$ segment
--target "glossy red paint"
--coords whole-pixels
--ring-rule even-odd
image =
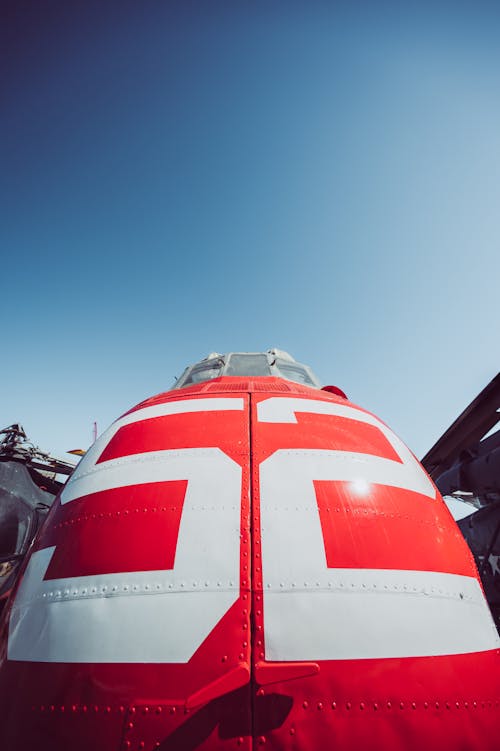
[[[273,574],[263,552],[269,531],[261,520],[261,502],[273,506],[274,498],[261,499],[262,465],[279,452],[350,452],[402,463],[393,445],[376,427],[361,420],[307,412],[305,402],[353,406],[337,394],[312,389],[275,378],[224,378],[147,399],[128,413],[169,404],[217,398],[243,400],[242,409],[171,413],[124,424],[103,448],[95,466],[104,473],[124,457],[139,462],[156,452],[187,452],[217,448],[241,469],[239,531],[239,584],[232,604],[187,662],[84,662],[75,639],[74,648],[79,660],[66,662],[7,659],[10,608],[5,612],[0,645],[0,748],[4,751],[108,751],[130,749],[173,751],[264,748],[276,750],[407,751],[497,751],[500,716],[499,650],[495,648],[470,653],[345,659],[274,660],[267,654],[265,593]],[[43,581],[57,585],[61,578],[101,576],[144,572],[147,587],[154,588],[158,571],[173,569],[186,504],[191,504],[186,476],[98,490],[66,502],[57,500],[32,553],[55,547]],[[343,570],[423,571],[477,577],[471,555],[443,502],[409,489],[373,483],[368,489],[349,480],[313,479],[322,550],[333,579]],[[305,399],[294,423],[265,422],[259,418],[259,404],[276,397]],[[207,497],[198,508],[210,533],[213,498]],[[204,590],[206,571],[199,571],[199,580],[184,582],[189,591]],[[361,610],[358,625],[369,643],[372,625]],[[308,547],[281,552],[307,564]],[[65,608],[64,591],[50,607],[59,613]],[[291,497],[287,513],[294,515],[302,500]],[[192,541],[194,556],[204,543],[201,536]],[[94,596],[108,606],[109,591]],[[137,631],[136,639],[148,641],[149,634]],[[318,593],[310,591],[311,609]],[[117,631],[129,624],[117,622]],[[289,589],[296,582],[282,582]]]

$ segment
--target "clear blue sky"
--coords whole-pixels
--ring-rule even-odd
[[[495,3],[281,2],[23,2],[2,2],[0,132],[0,287],[3,316],[0,427],[18,420],[39,446],[57,453],[90,444],[93,419],[101,429],[139,400],[168,388],[184,367],[211,351],[256,350],[279,346],[313,367],[324,383],[339,384],[353,400],[378,414],[421,456],[498,369],[500,322],[500,11]]]

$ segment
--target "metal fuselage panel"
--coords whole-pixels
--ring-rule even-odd
[[[380,750],[496,749],[499,720],[498,640],[469,550],[432,482],[402,442],[378,419],[338,396],[275,378],[223,378],[149,399],[117,420],[90,449],[55,503],[33,549],[3,623],[0,674],[0,747],[2,751],[148,749],[176,750],[238,748]]]
[[[500,682],[498,640],[470,552],[433,483],[403,443],[377,418],[342,399],[313,392],[288,396],[252,395],[252,480],[254,508],[259,510],[258,524],[254,527],[255,569],[253,585],[255,623],[259,636],[253,659],[271,663],[271,684],[258,687],[254,720],[269,748],[308,751],[329,748],[345,751],[413,751],[445,749],[496,749],[498,744]],[[260,719],[259,701],[265,714],[266,701],[276,707],[275,726]],[[266,680],[265,664],[260,671]]]

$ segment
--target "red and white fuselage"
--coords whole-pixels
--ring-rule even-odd
[[[1,751],[107,751],[123,749],[252,749],[411,751],[455,750],[496,751],[500,721],[499,640],[468,548],[436,488],[413,455],[384,423],[340,396],[275,377],[222,377],[153,397],[118,419],[91,447],[64,488],[34,546],[4,621],[0,671]]]

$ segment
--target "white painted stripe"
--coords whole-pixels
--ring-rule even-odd
[[[471,577],[436,572],[348,569],[329,569],[327,577],[320,582],[310,581],[307,587],[284,582],[285,590],[273,584],[264,593],[265,653],[268,660],[284,661],[305,660],[331,660],[430,656],[468,653],[497,649],[500,643],[496,629],[478,581]]]
[[[186,449],[153,451],[121,457],[101,463],[75,478],[71,484],[65,488],[64,502],[66,503],[90,494],[112,489],[149,483],[157,483],[172,480],[182,480],[187,479],[190,467],[189,461],[191,456],[199,461],[205,456],[206,472],[208,476],[213,462],[213,458],[218,454],[226,456],[219,448],[212,448],[200,449]],[[175,468],[182,466],[182,471]],[[204,496],[209,503],[208,496]]]
[[[79,481],[83,476],[87,476],[92,472],[99,472],[113,462],[97,463],[100,456],[120,429],[125,426],[137,422],[170,415],[198,412],[227,411],[242,411],[245,403],[242,398],[214,398],[185,399],[167,402],[143,408],[125,415],[114,422],[96,441],[89,449],[66,484],[60,498],[61,504],[67,503],[83,495]],[[122,486],[134,483],[124,482],[118,486]],[[142,482],[155,481],[143,479]],[[135,454],[135,457],[144,456]],[[151,452],[158,454],[162,452]]]
[[[291,397],[271,397],[262,401],[257,405],[258,417],[259,422],[290,424],[297,424],[296,412],[305,413],[331,415],[358,420],[379,426],[380,421],[372,415],[356,407],[329,401]]]

